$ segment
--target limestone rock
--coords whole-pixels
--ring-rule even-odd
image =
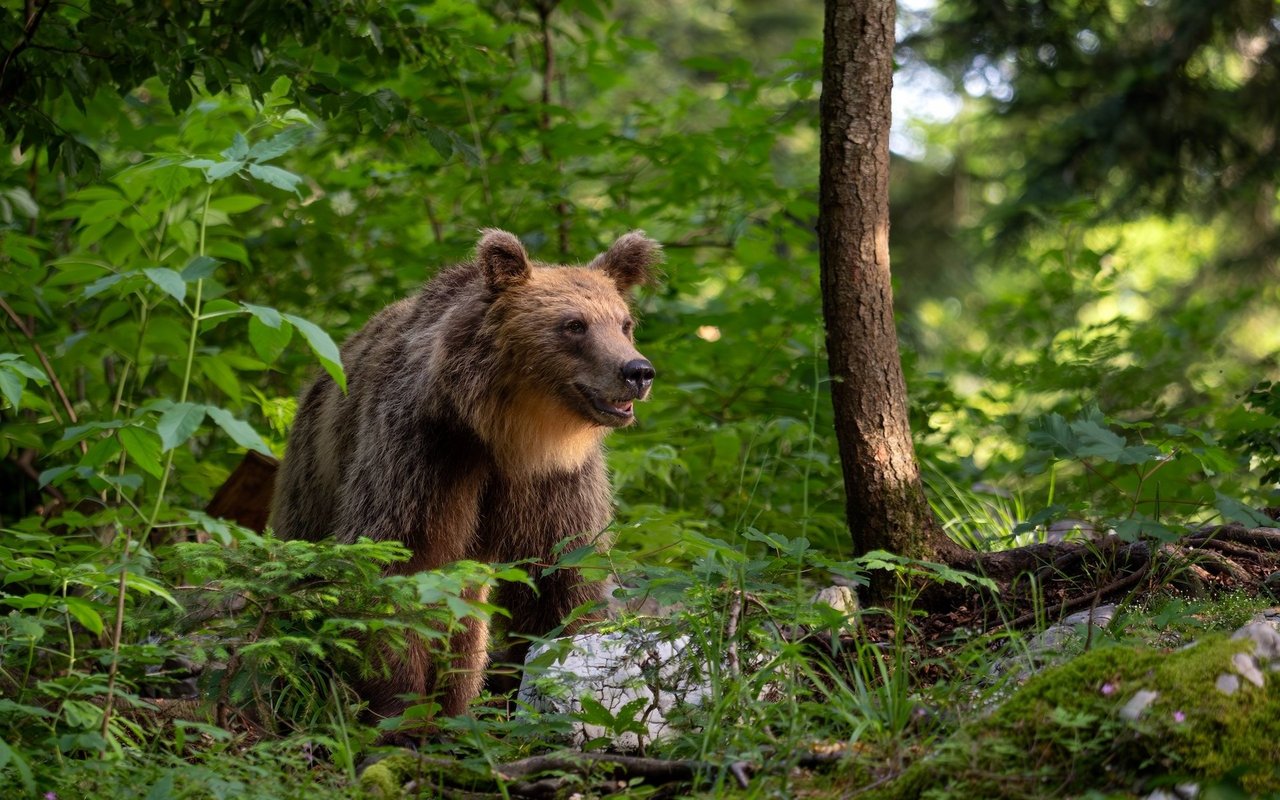
[[[1218,675],[1215,684],[1216,689],[1223,694],[1230,696],[1234,694],[1238,691],[1240,684],[1239,678],[1235,675],[1223,673]]]
[[[1142,714],[1159,696],[1159,692],[1144,689],[1138,691],[1119,711],[1120,717],[1130,721],[1135,721],[1140,718]]]
[[[702,659],[692,651],[688,637],[666,640],[655,634],[631,629],[612,633],[583,635],[532,648],[526,661],[526,672],[517,698],[536,711],[573,715],[583,713],[582,696],[591,697],[616,717],[630,705],[630,710],[620,715],[638,721],[645,732],[610,730],[604,725],[577,720],[567,740],[575,748],[594,738],[611,737],[613,747],[622,751],[639,749],[641,744],[672,734],[671,717],[681,706],[698,705],[711,691],[701,668]],[[567,651],[556,656],[552,649]]]
[[[824,604],[843,614],[846,618],[851,620],[857,613],[860,608],[856,594],[850,588],[845,586],[833,585],[818,591],[814,596],[812,601],[813,605]]]

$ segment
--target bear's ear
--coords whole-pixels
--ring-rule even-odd
[[[496,229],[484,229],[477,247],[476,260],[481,269],[488,287],[495,292],[523,283],[531,275],[531,268],[527,254],[519,239],[512,233]]]
[[[654,279],[654,268],[663,261],[662,249],[660,244],[646,236],[643,231],[636,230],[628,233],[619,238],[606,252],[596,257],[588,266],[601,270],[613,279],[620,292],[625,293],[634,286],[651,283]]]

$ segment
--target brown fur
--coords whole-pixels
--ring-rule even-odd
[[[630,423],[629,402],[646,394],[649,385],[626,381],[621,366],[642,357],[634,348],[626,291],[647,279],[661,251],[640,232],[627,234],[585,268],[532,264],[516,236],[500,231],[484,231],[475,260],[443,272],[415,296],[386,307],[342,348],[349,390],[345,397],[330,377],[321,377],[302,396],[273,504],[272,523],[278,536],[313,540],[331,535],[346,543],[362,536],[403,542],[413,554],[394,570],[405,575],[463,559],[498,562],[532,558],[548,564],[558,543],[572,536],[571,548],[598,541],[613,512],[602,447],[607,430]],[[436,679],[433,660],[420,641],[401,654],[384,654],[393,667],[390,679],[368,682],[362,688],[374,715],[389,716],[404,710],[398,694],[437,695],[445,714],[459,715],[480,690],[488,636],[487,626],[472,619],[450,645],[455,657],[448,675]],[[511,633],[540,636],[555,628],[572,608],[601,598],[601,588],[571,569],[536,576],[537,593],[525,586],[504,585],[497,600],[512,613]]]

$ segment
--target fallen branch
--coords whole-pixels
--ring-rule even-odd
[[[566,788],[582,779],[593,779],[595,788],[611,792],[624,788],[633,781],[642,780],[649,786],[692,783],[698,775],[710,774],[724,768],[743,790],[749,787],[751,778],[760,768],[750,761],[739,760],[723,766],[695,760],[670,760],[603,753],[587,753],[567,751],[527,758],[493,766],[489,778],[500,785],[508,796],[537,799],[560,796]],[[459,779],[460,764],[450,759],[414,753],[420,774],[406,785],[419,790],[430,788],[443,796],[474,798],[490,797],[495,794],[482,792],[476,784],[486,782],[477,776]],[[803,753],[789,765],[810,768],[833,764],[846,755],[843,751]],[[436,782],[420,775],[425,770],[439,775]]]

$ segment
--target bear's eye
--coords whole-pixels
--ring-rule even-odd
[[[634,325],[633,321],[629,320],[625,320],[622,325],[622,331],[624,335],[630,336],[632,332]]]
[[[566,321],[563,326],[563,330],[567,333],[577,335],[585,334],[587,330],[587,325],[584,321],[577,319]]]

